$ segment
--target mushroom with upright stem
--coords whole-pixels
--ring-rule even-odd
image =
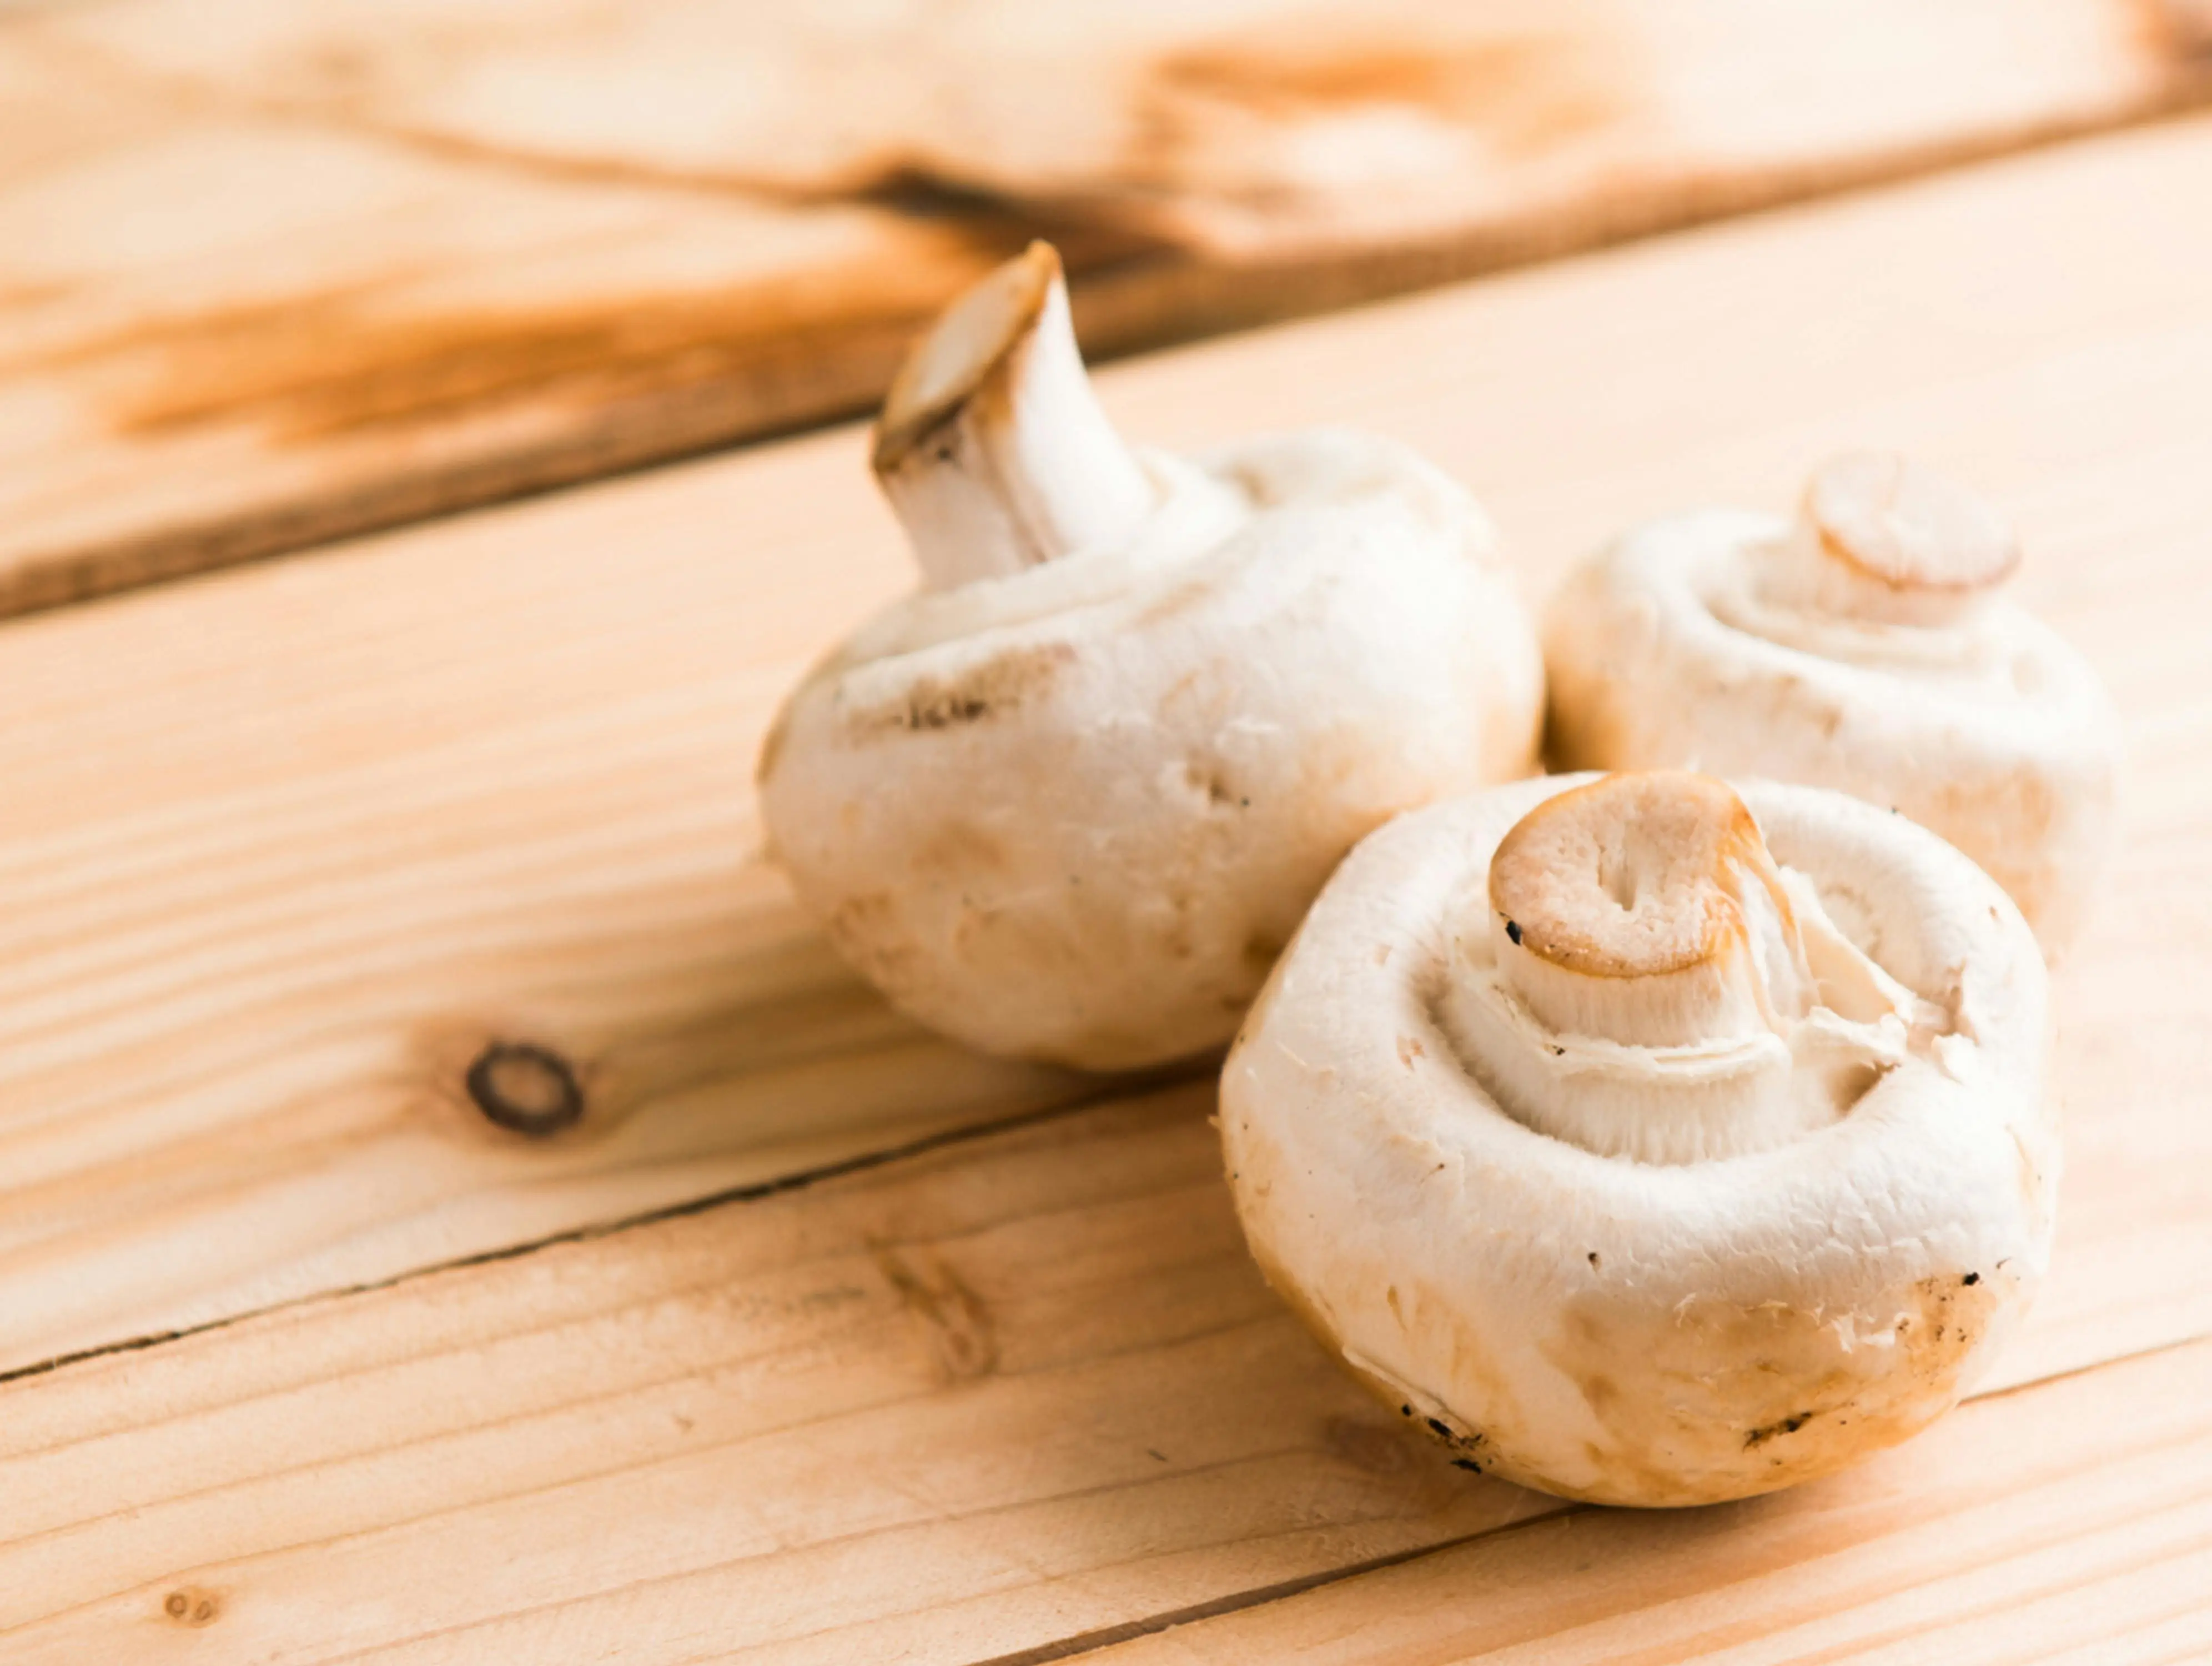
[[[1268,1280],[1364,1383],[1475,1468],[1561,1495],[1621,1505],[1690,1505],[1751,1495],[1826,1474],[1908,1436],[1945,1411],[1990,1359],[2046,1265],[2058,1164],[2055,1114],[2044,1079],[2048,1031],[2045,968],[2023,917],[1985,873],[1926,830],[1838,793],[1665,772],[1530,780],[1411,813],[1368,838],[1328,884],[1250,1015],[1224,1070],[1221,1124],[1231,1182],[1247,1237]]]
[[[1711,510],[1640,527],[1576,574],[1557,596],[1545,622],[1553,763],[1564,769],[1689,768],[1830,787],[1901,812],[1956,844],[2001,882],[2027,915],[2047,951],[2062,950],[2081,927],[2112,837],[2119,748],[2118,721],[2100,681],[2075,649],[2001,593],[2020,559],[2013,532],[1986,504],[1923,467],[1890,453],[1853,453],[1833,459],[1814,474],[1794,525],[1755,514]]]
[[[1540,656],[1485,515],[1462,489],[1400,445],[1373,436],[1330,430],[1246,441],[1193,459],[1125,445],[1096,401],[1078,356],[1057,256],[1040,243],[957,300],[916,349],[894,382],[875,435],[874,468],[914,546],[925,583],[840,646],[789,697],[762,754],[759,783],[772,842],[798,892],[846,956],[912,1016],[980,1049],[1102,1069],[1133,1067],[1198,1053],[1225,1041],[1310,900],[1346,849],[1395,812],[1532,769],[1541,706]]]

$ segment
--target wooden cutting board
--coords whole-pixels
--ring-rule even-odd
[[[2201,1114],[2212,957],[2211,289],[2212,120],[2142,130],[1113,367],[1103,395],[1129,433],[1176,445],[1322,419],[1371,425],[1421,447],[1490,501],[1533,592],[1632,519],[1699,502],[1785,502],[1810,461],[1849,442],[1905,446],[1989,491],[2027,530],[2026,596],[2098,663],[2130,724],[2125,842],[2099,919],[2060,980],[2069,1164],[2057,1265],[2035,1316],[1984,1397],[1929,1436],[1853,1475],[1738,1509],[1648,1517],[1573,1510],[1454,1469],[1346,1383],[1257,1281],[1234,1231],[1209,1123],[1210,1083],[1107,1084],[972,1060],[893,1018],[834,964],[759,855],[748,764],[778,694],[811,657],[909,579],[849,428],[0,626],[0,1658],[15,1661],[1048,1662],[1101,1650],[1199,1661],[2195,1659],[2212,1625],[2212,1122]],[[497,1040],[557,1054],[582,1087],[581,1120],[540,1139],[494,1127],[470,1098],[467,1067]]]
[[[870,404],[915,323],[978,271],[1042,233],[1064,246],[1086,344],[1105,353],[1328,307],[2164,111],[2212,87],[2205,0],[998,0],[793,7],[752,0],[351,0],[304,8],[274,0],[67,0],[0,10],[0,614],[36,608],[814,422]]]

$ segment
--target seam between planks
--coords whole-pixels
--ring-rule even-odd
[[[1510,1533],[1589,1513],[1599,1506],[1577,1502],[1566,1502],[1487,1528],[1239,1592],[1229,1593],[1197,1603],[1100,1627],[1017,1651],[976,1659],[968,1666],[1048,1666],[1186,1625],[1241,1612]],[[1996,1400],[2025,1389],[2036,1388],[2212,1341],[2210,1332],[2129,1352],[1974,1396],[1973,1400]],[[407,1639],[410,1643],[462,1634],[514,1616],[511,1613],[485,1616]],[[327,1538],[262,1547],[237,1560],[251,1560],[272,1553],[339,1543],[360,1535],[346,1533]],[[948,1520],[982,1519],[1001,1512],[996,1506],[947,1516]],[[434,1511],[430,1516],[380,1523],[370,1531],[380,1533],[445,1513]],[[1121,1484],[1110,1484],[1054,1497],[1073,1497],[1123,1490]],[[323,1659],[319,1666],[337,1666],[363,1657],[359,1651]],[[872,1532],[864,1531],[822,1541],[827,1543],[866,1540]],[[81,1606],[89,1607],[126,1593],[109,1592]],[[1240,1457],[1213,1468],[1234,1467],[1259,1454]],[[732,1566],[757,1558],[747,1555],[720,1566]],[[693,1569],[671,1578],[688,1578],[702,1570]]]
[[[597,1239],[729,1206],[745,1204],[915,1158],[982,1138],[1030,1128],[1122,1100],[1194,1085],[1208,1078],[1206,1071],[1165,1072],[1122,1078],[1063,1103],[981,1122],[934,1132],[900,1144],[611,1219],[403,1270],[386,1277],[307,1293],[185,1326],[124,1338],[0,1371],[0,1387],[105,1357],[144,1351],[268,1316],[346,1299],[456,1270],[516,1260],[552,1248]]]
[[[399,1286],[436,1273],[520,1258],[544,1249],[607,1237],[662,1221],[808,1189],[817,1183],[884,1168],[988,1136],[1042,1126],[1142,1094],[1190,1087],[1208,1078],[1203,1067],[1114,1081],[1076,1101],[1003,1118],[975,1127],[942,1131],[895,1146],[600,1223],[412,1269],[384,1279],[281,1302],[205,1323],[112,1343],[0,1373],[0,1383],[35,1377],[102,1355],[140,1351],[256,1317]],[[1424,1545],[1217,1597],[971,1663],[971,1666],[1048,1666],[1185,1625],[1243,1611],[1535,1524],[1588,1512],[1595,1506],[1570,1503],[1539,1514]],[[2210,1330],[2055,1371],[1968,1398],[1986,1402],[2212,1341]]]
[[[477,1509],[478,1503],[463,1503],[380,1522],[372,1527],[349,1529],[314,1537],[262,1545],[234,1556],[194,1566],[196,1575],[232,1570],[259,1560],[312,1549],[324,1549],[367,1537],[398,1532]],[[1055,1503],[1131,1492],[1150,1484],[1149,1481],[1103,1482],[1052,1495],[1048,1499],[1011,1502],[969,1510],[941,1511],[933,1518],[941,1523],[962,1523],[986,1521],[1029,1508],[1036,1502]],[[606,1593],[593,1591],[553,1602],[479,1617],[409,1637],[410,1644],[495,1625],[527,1613],[544,1612],[590,1602]],[[102,1593],[15,1625],[0,1626],[0,1640],[33,1626],[88,1610],[136,1590],[155,1588],[170,1581],[167,1577]],[[770,1560],[786,1552],[784,1546],[745,1553],[702,1566],[631,1580],[625,1589],[671,1582]],[[665,1457],[643,1466],[623,1466],[569,1476],[501,1495],[501,1503],[540,1497],[581,1482],[684,1460]],[[763,1438],[810,1428],[850,1414],[835,1413],[708,1444],[693,1452],[724,1450]],[[1182,1476],[1224,1472],[1251,1463],[1295,1455],[1301,1448],[1282,1447],[1261,1450],[1184,1469]],[[1170,1347],[1179,1347],[1205,1342],[1286,1316],[1267,1315],[1212,1326],[1177,1339]],[[808,1551],[860,1544],[900,1529],[861,1528],[806,1542]],[[1312,1576],[1325,1580],[1409,1559],[1462,1541],[1455,1539],[1396,1554],[1354,1568]],[[73,1532],[137,1512],[134,1507],[70,1523],[64,1530]],[[224,1482],[162,1499],[164,1506],[221,1491]],[[0,1549],[12,1550],[52,1536],[51,1530],[0,1545]],[[357,1657],[357,1652],[316,1662],[313,1666],[329,1666]],[[421,1443],[410,1440],[380,1449],[380,1455]],[[1095,1572],[1121,1566],[1109,1563]],[[590,1400],[579,1400],[570,1405],[589,1404]]]
[[[1805,162],[1754,179],[1686,181],[1639,200],[1612,204],[1593,192],[1587,222],[1563,231],[1548,210],[1511,215],[1481,227],[1305,262],[1290,255],[1256,269],[1237,268],[1182,248],[1165,247],[1070,274],[1078,313],[1107,314],[1085,350],[1094,363],[1330,313],[1712,226],[1769,210],[1808,206],[2088,139],[2173,121],[2212,106],[2212,46],[2178,50],[2168,84],[2127,107],[2027,119],[2000,131],[1904,143],[1864,155]],[[639,403],[608,409],[563,435],[514,452],[276,502],[240,512],[57,550],[0,577],[0,623],[210,573],[318,550],[368,536],[820,431],[864,415],[881,394],[797,408],[748,426],[717,429],[692,421],[659,442],[620,439],[638,426]],[[1059,229],[1048,207],[945,186],[948,198],[1026,216],[1041,234]],[[1164,284],[1187,292],[1182,311],[1139,325],[1121,319],[1146,289]],[[679,175],[649,181],[654,188],[696,193],[705,187]],[[775,201],[739,185],[719,192],[738,200]],[[1271,300],[1254,301],[1255,277],[1275,285]],[[409,135],[369,128],[362,135],[401,143]],[[680,397],[642,402],[647,410],[683,405]],[[282,108],[259,113],[296,123],[306,119]],[[866,204],[866,195],[821,200]],[[58,7],[91,0],[47,0]]]
[[[1563,1509],[1330,1570],[1324,1571],[1083,1633],[1067,1639],[973,1662],[969,1666],[1042,1666],[1117,1645],[1183,1625],[1219,1617],[1300,1595],[1347,1579],[1385,1570],[1543,1521],[1556,1521],[1591,1507],[1571,1504]]]
[[[1561,1508],[1370,1560],[1217,1598],[1186,1608],[1121,1623],[1016,1652],[978,1659],[968,1666],[1048,1666],[1188,1624],[1241,1612],[1500,1535],[1589,1514],[1601,1506],[1570,1501]],[[2212,1331],[2206,1331],[2051,1372],[2002,1388],[1966,1396],[1959,1409],[2211,1342]]]

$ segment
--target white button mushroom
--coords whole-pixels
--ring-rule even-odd
[[[2019,560],[2012,533],[1985,504],[1896,456],[1856,453],[1832,460],[1814,475],[1795,526],[1759,514],[1707,511],[1638,529],[1571,579],[1548,612],[1546,635],[1554,762],[1563,769],[1684,767],[1829,787],[1899,811],[1957,844],[2008,890],[2050,950],[2062,949],[2076,931],[2111,839],[2119,740],[2111,702],[2088,665],[2056,634],[1997,593]]]
[[[875,467],[923,566],[927,587],[863,627],[792,694],[763,752],[760,789],[773,843],[801,897],[845,955],[904,1011],[977,1049],[1100,1068],[1136,1067],[1223,1043],[1325,878],[1355,842],[1395,812],[1533,769],[1541,705],[1540,655],[1482,512],[1460,488],[1396,443],[1339,431],[1251,441],[1194,460],[1125,447],[1095,401],[1077,356],[1056,255],[1038,244],[955,304],[910,358],[891,390],[877,434]]]
[[[2021,1313],[2046,1262],[2058,1164],[2055,1111],[2045,1092],[2045,972],[2026,922],[1996,885],[1955,849],[1905,819],[1829,791],[1665,773],[1525,781],[1410,814],[1369,837],[1328,884],[1255,1007],[1224,1071],[1221,1122],[1231,1182],[1248,1240],[1271,1283],[1375,1392],[1449,1443],[1463,1464],[1571,1498],[1628,1505],[1688,1505],[1750,1495],[1826,1474],[1914,1432],[1952,1405]]]

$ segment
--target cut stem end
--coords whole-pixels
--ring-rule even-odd
[[[1738,796],[1722,781],[1686,771],[1613,775],[1548,800],[1516,825],[1499,846],[1488,873],[1494,948],[1505,978],[1536,1016],[1553,1030],[1629,1045],[1675,1047],[1771,1031],[1806,1009],[1809,982],[1792,911],[1756,823]]]
[[[1936,626],[1957,621],[2008,580],[2020,562],[2019,545],[2010,528],[1986,502],[1909,459],[1893,453],[1863,452],[1839,455],[1822,465],[1809,480],[1795,527],[1771,577],[1779,596],[1825,611],[1875,623]]]
[[[930,587],[941,588],[1011,574],[1068,554],[1127,539],[1152,512],[1155,494],[1148,477],[1113,429],[1090,387],[1075,341],[1060,258],[1051,246],[1039,241],[986,277],[950,306],[907,358],[892,384],[875,431],[872,461],[878,480],[903,522]]]

